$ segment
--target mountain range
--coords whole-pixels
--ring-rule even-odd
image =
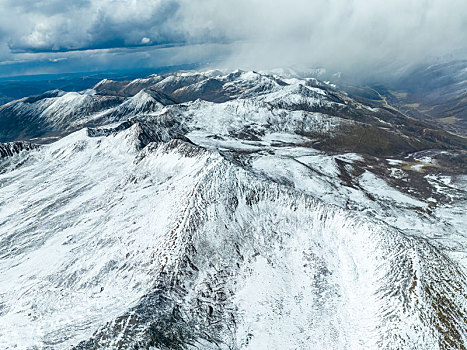
[[[464,80],[432,80],[439,70],[433,68],[416,74],[434,85],[401,80],[388,87],[338,85],[288,70],[266,72],[244,71],[180,71],[124,81],[104,79],[91,88],[72,92],[53,90],[0,105],[0,347],[7,349],[358,349],[465,349],[467,345],[467,233],[466,229],[467,141],[465,134]]]

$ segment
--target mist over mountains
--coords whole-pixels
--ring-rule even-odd
[[[0,75],[34,74],[38,72],[56,73],[118,69],[126,68],[129,62],[134,66],[150,68],[197,63],[232,69],[240,68],[260,70],[297,65],[308,67],[324,67],[330,70],[372,77],[390,73],[415,64],[466,58],[467,27],[465,22],[466,4],[461,0],[434,0],[390,1],[338,0],[288,1],[280,0],[273,3],[264,0],[246,1],[234,1],[140,0],[136,1],[86,0],[65,4],[61,1],[8,1],[2,1],[0,15],[0,58],[3,62],[0,68]]]

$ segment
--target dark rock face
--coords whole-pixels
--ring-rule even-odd
[[[126,121],[115,127],[109,128],[88,128],[87,131],[87,135],[90,137],[96,137],[107,136],[127,129],[133,125],[133,123],[129,121]]]
[[[167,122],[140,120],[137,118],[133,118],[122,123],[115,127],[107,128],[103,127],[99,128],[87,128],[87,135],[90,137],[101,137],[119,133],[132,127],[136,128],[135,133],[136,133],[135,137],[137,141],[136,147],[141,150],[149,144],[152,143],[165,143],[177,139],[191,144],[191,141],[183,135],[188,131],[175,121],[169,125]]]
[[[11,142],[7,143],[4,143],[0,144],[0,159],[10,157],[23,151],[28,151],[37,148],[38,146],[28,142]]]

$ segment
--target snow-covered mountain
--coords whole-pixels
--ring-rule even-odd
[[[0,348],[11,349],[394,349],[464,349],[467,345],[466,140],[405,116],[392,108],[372,108],[356,101],[334,85],[297,76],[238,71],[228,72],[176,72],[128,82],[102,81],[91,90],[72,94],[55,91],[42,96],[14,101],[0,108],[0,125],[9,125],[8,133],[2,129],[0,149]]]
[[[123,102],[121,98],[110,96],[97,96],[94,91],[84,91],[79,93],[56,90],[40,95],[13,101],[0,107],[0,142],[15,140],[21,140],[42,137],[46,134],[50,136],[57,136],[72,126],[74,122],[78,121],[90,114],[93,114],[102,110],[106,110],[110,107],[116,106]]]

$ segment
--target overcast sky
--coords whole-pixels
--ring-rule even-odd
[[[331,69],[351,72],[386,71],[419,62],[427,62],[440,58],[466,58],[467,34],[467,0],[461,0],[55,0],[0,0],[0,76],[8,75],[110,70],[128,68],[142,68],[197,63],[209,66],[222,66],[259,69],[290,66],[327,67]]]

